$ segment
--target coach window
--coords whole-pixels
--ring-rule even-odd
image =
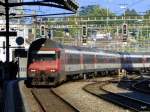
[[[97,60],[98,58],[98,63],[103,63],[104,61],[104,56],[102,55],[98,55]]]
[[[79,55],[77,54],[68,54],[68,64],[78,64],[80,62]]]
[[[139,63],[140,59],[139,61],[139,58],[135,58],[135,63]]]
[[[91,61],[90,62],[92,65],[94,62],[94,55],[91,55],[90,58]]]
[[[72,57],[71,61],[72,59],[72,64],[76,64],[76,58],[75,54],[72,54],[71,58]]]
[[[117,60],[118,63],[121,63],[121,57],[118,57]]]
[[[142,57],[138,58],[138,63],[142,63],[143,61]]]
[[[150,57],[147,57],[147,58],[146,62],[150,62]]]
[[[112,61],[111,63],[113,63],[113,62],[116,63],[117,63],[117,57],[112,57]]]
[[[107,63],[111,63],[111,56],[110,56],[108,57],[107,58]]]
[[[76,64],[79,64],[80,62],[80,56],[81,55],[77,54],[72,55],[74,56],[74,60],[73,58],[74,62],[72,63]]]
[[[127,62],[127,61],[126,57],[123,57],[123,63],[126,64]]]
[[[117,63],[119,62],[119,58],[117,56],[115,59],[116,64]]]
[[[73,64],[74,62],[73,54],[70,54],[70,64]]]
[[[84,55],[84,63],[89,64],[93,62],[91,61],[95,61],[91,59],[93,59],[93,55]]]
[[[144,62],[150,62],[150,57],[146,57],[146,61]]]
[[[147,62],[147,58],[145,56],[143,59],[142,57],[142,62],[145,63]]]
[[[109,63],[116,63],[116,57],[111,56],[109,60]]]
[[[142,62],[141,58],[135,58],[135,63],[141,63]]]
[[[126,63],[131,63],[129,61],[129,57],[126,57]]]
[[[72,64],[72,55],[70,54],[68,54],[68,64]]]
[[[133,57],[132,60],[133,63],[138,63],[138,62],[137,58]]]
[[[105,63],[105,61],[107,57],[103,56],[101,58],[101,62],[104,63]]]
[[[74,53],[72,56],[72,64],[76,64],[76,57]]]
[[[83,55],[83,63],[86,64],[87,62],[87,57],[84,53]]]
[[[98,64],[99,62],[99,55],[96,55],[96,60]]]
[[[139,63],[140,62],[140,58],[135,58],[135,63]]]
[[[111,63],[112,58],[113,57],[109,56],[107,58],[107,63]]]
[[[116,64],[117,63],[119,62],[119,58],[117,56],[115,59]]]
[[[85,59],[84,63],[88,64],[90,59],[89,60],[89,55],[84,55],[84,59]]]
[[[70,57],[72,58],[71,61],[72,59],[72,64],[75,64],[75,59],[76,61],[75,56],[74,54]]]
[[[109,61],[108,57],[109,56],[103,56],[103,63],[108,63],[108,59]]]

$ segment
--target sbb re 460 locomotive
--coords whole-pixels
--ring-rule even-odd
[[[49,39],[42,38],[33,42],[30,46],[28,53],[27,77],[27,82],[32,85],[56,85],[71,78],[75,78],[81,77],[81,78],[85,75],[92,74],[94,75],[98,73],[113,72],[113,73],[118,71],[118,69],[124,69],[128,71],[138,71],[142,69],[149,69],[150,65],[148,61],[149,60],[150,62],[150,55],[138,54],[115,53],[109,52],[105,52],[95,48],[78,47],[74,46],[68,46],[62,45]]]

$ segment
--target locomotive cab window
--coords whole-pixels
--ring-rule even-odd
[[[52,60],[56,60],[56,54],[39,54],[41,55],[37,54],[39,55],[34,55],[33,57],[33,61],[45,61]]]
[[[56,51],[40,51],[32,55],[32,60],[35,61],[47,61],[50,60],[48,61],[56,60],[58,56],[55,52]]]

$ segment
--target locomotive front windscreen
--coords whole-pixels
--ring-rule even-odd
[[[37,53],[33,52],[32,59],[33,62],[40,61],[47,61],[56,60],[57,56],[55,52],[56,51],[38,51]]]

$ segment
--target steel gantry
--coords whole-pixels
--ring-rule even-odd
[[[6,62],[9,62],[9,36],[10,38],[9,25],[10,13],[9,13],[10,8],[15,7],[29,5],[27,6],[33,5],[31,6],[35,5],[33,6],[37,5],[42,6],[54,7],[68,10],[74,12],[76,12],[78,8],[78,5],[76,1],[74,0],[35,0],[28,2],[24,2],[21,0],[19,1],[21,2],[14,2],[11,0],[3,0],[3,1],[1,0],[0,3],[0,5],[4,7],[5,13],[2,15],[5,15],[6,23],[6,31],[4,36],[6,36]]]
[[[76,3],[75,0],[34,0],[30,2],[25,2],[11,3],[8,4],[9,7],[13,7],[26,5],[30,6],[28,5],[35,5],[44,6],[48,6],[53,7],[60,8],[68,10],[75,12],[77,11],[78,7],[77,1]]]
[[[109,30],[113,29],[117,29],[117,28],[121,27],[124,22],[124,16],[113,16],[109,17],[103,16],[105,17],[101,16],[73,16],[69,17],[69,16],[67,17],[48,17],[48,21],[42,21],[42,19],[40,20],[44,23],[45,22],[49,22],[51,23],[49,27],[58,29],[71,28],[82,28],[83,25],[87,25],[88,29],[90,28],[95,29],[105,29],[103,30],[107,29],[106,24],[108,20]],[[134,29],[135,27],[139,29],[144,28],[150,28],[150,16],[138,15],[140,16],[126,16],[125,19],[126,24],[128,24],[129,29]],[[74,24],[71,23],[74,22],[78,23],[78,25]],[[107,18],[109,19],[106,19]]]

